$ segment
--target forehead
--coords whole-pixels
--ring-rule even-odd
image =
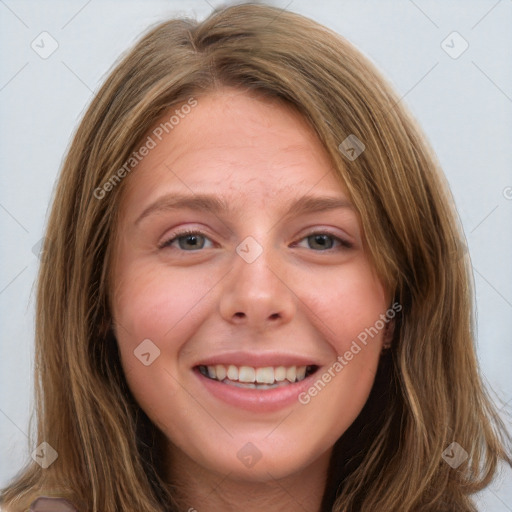
[[[125,185],[125,204],[154,199],[163,191],[215,192],[238,201],[265,204],[266,200],[302,193],[344,193],[344,188],[334,171],[328,154],[312,128],[296,110],[281,101],[266,98],[235,89],[228,88],[196,97],[197,104],[193,108],[180,110],[180,105],[174,106],[159,119],[148,133],[155,145],[135,168]],[[173,116],[174,125],[169,123],[169,118],[177,112],[180,116]]]

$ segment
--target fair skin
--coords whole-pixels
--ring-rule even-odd
[[[360,221],[320,141],[301,116],[287,106],[234,89],[226,88],[197,97],[198,103],[138,165],[124,183],[114,260],[112,309],[115,331],[128,384],[140,406],[168,439],[169,480],[180,485],[184,509],[193,508],[199,511],[254,510],[319,510],[332,447],[359,414],[371,391],[386,330],[382,330],[358,353],[306,405],[297,399],[298,387],[307,382],[306,391],[349,349],[353,340],[387,311],[390,299],[371,266],[364,245]],[[274,389],[241,389],[200,374],[199,365],[206,363],[254,367],[276,367],[296,362],[316,371],[297,384],[282,381],[279,390],[294,390],[286,402],[280,402]],[[224,201],[232,211],[163,206],[147,210],[163,196],[207,195]],[[335,198],[341,202],[336,208],[300,212],[291,203],[304,196]],[[141,341],[152,340],[145,348],[146,361],[159,350],[159,356],[146,366],[134,354]],[[200,231],[194,236],[179,235],[182,230]],[[262,251],[253,261],[242,255],[254,255]]]

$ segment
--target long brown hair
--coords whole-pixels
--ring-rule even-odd
[[[161,436],[130,395],[122,370],[111,324],[109,277],[119,201],[127,176],[119,171],[157,120],[168,110],[223,86],[235,86],[292,104],[314,128],[360,215],[367,249],[381,280],[402,307],[391,350],[381,361],[374,388],[361,414],[334,447],[322,511],[475,511],[470,495],[489,484],[501,459],[512,465],[509,436],[482,383],[475,355],[472,278],[453,202],[440,168],[415,121],[375,67],[344,38],[305,17],[264,5],[246,4],[219,9],[201,23],[186,19],[174,19],[155,26],[116,66],[91,104],[77,130],[62,169],[47,228],[45,250],[38,281],[36,328],[36,365],[37,445],[45,441],[57,451],[58,459],[47,469],[32,461],[1,494],[7,510],[25,510],[37,495],[59,495],[69,498],[81,510],[94,512],[178,510],[171,483],[162,481]],[[443,459],[443,453],[455,441],[469,456],[456,470]],[[339,146],[350,136],[356,136],[366,147],[356,159],[347,158]],[[108,190],[103,185],[121,174]]]

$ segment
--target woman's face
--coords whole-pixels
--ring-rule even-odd
[[[325,456],[361,411],[373,384],[384,337],[383,318],[389,299],[372,269],[363,247],[361,225],[345,190],[333,172],[327,153],[305,121],[289,107],[230,88],[196,98],[196,106],[180,110],[179,120],[149,134],[155,142],[127,179],[121,205],[113,278],[115,292],[112,305],[116,335],[127,380],[139,405],[168,438],[171,456],[186,458],[204,469],[259,481],[290,475],[307,468],[321,456]],[[173,111],[161,119],[168,122]]]

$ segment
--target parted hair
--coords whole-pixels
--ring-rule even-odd
[[[161,456],[164,439],[129,393],[111,326],[111,269],[119,203],[128,175],[101,199],[95,192],[121,168],[157,120],[171,108],[224,87],[233,87],[292,105],[311,125],[332,161],[332,171],[345,186],[360,217],[365,247],[380,278],[402,309],[396,321],[391,349],[381,359],[373,389],[360,415],[334,445],[321,511],[344,512],[405,512],[476,511],[471,495],[490,484],[501,460],[512,466],[510,437],[483,382],[475,352],[474,292],[470,261],[450,191],[433,151],[409,111],[373,63],[341,36],[306,17],[267,5],[250,3],[219,8],[201,22],[185,18],[167,20],[151,28],[116,65],[94,97],[74,135],[61,170],[50,213],[37,286],[35,344],[36,423],[33,444],[48,443],[58,452],[58,458],[47,470],[31,460],[1,493],[6,511],[25,511],[37,496],[63,496],[84,512],[179,511],[173,483],[164,480]],[[444,461],[442,452],[455,441],[469,454],[467,460],[456,469]],[[351,134],[364,143],[365,149],[356,159],[347,158],[339,146]]]

